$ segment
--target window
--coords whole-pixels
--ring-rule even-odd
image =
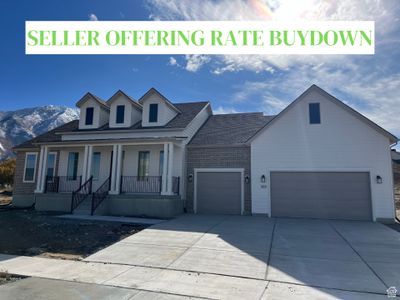
[[[88,107],[86,108],[85,125],[93,125],[94,108],[92,107]]]
[[[148,151],[141,151],[139,152],[138,171],[138,177],[142,177],[149,176],[149,168],[150,152]]]
[[[78,165],[79,153],[77,152],[70,152],[68,158],[67,175],[67,179],[70,180],[76,180],[77,178]]]
[[[160,151],[159,166],[159,175],[162,176],[163,172],[164,156],[164,151]]]
[[[319,124],[321,123],[320,114],[320,104],[318,103],[309,103],[309,118],[310,124]]]
[[[149,122],[157,122],[158,120],[158,104],[150,104],[149,109]]]
[[[24,176],[23,181],[26,182],[34,182],[35,179],[36,167],[37,153],[26,153],[25,161]]]
[[[94,152],[93,154],[91,170],[91,175],[93,176],[93,180],[99,180],[100,164],[101,153],[99,152]]]
[[[47,176],[51,181],[55,175],[55,171],[56,157],[56,153],[50,153],[48,154],[47,163]]]
[[[124,123],[125,106],[123,105],[118,105],[116,108],[116,123],[119,124]]]

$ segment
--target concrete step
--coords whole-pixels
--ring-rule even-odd
[[[86,210],[80,209],[79,210],[77,209],[73,211],[73,214],[76,215],[91,215],[91,210],[89,209],[84,209]]]

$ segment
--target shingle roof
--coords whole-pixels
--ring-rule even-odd
[[[197,133],[190,143],[190,145],[224,145],[241,144],[245,143],[261,128],[271,120],[272,120],[274,116],[265,116],[261,113],[238,113],[234,114],[211,115],[207,121]]]
[[[23,149],[35,147],[34,143],[53,142],[57,142],[61,141],[61,135],[58,133],[69,132],[96,132],[116,130],[126,130],[128,131],[134,129],[147,129],[150,127],[142,127],[140,121],[129,128],[110,128],[108,124],[105,125],[98,129],[94,129],[79,130],[79,120],[74,120],[43,134],[36,137],[30,140],[19,145],[14,147],[14,149]],[[178,103],[174,104],[181,112],[173,119],[169,123],[164,126],[156,127],[157,128],[179,129],[186,128],[189,124],[194,118],[209,102],[192,102],[190,103]]]

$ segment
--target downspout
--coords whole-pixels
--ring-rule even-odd
[[[400,223],[400,220],[398,216],[397,217],[396,209],[396,205],[395,207],[395,220]],[[398,144],[398,141],[395,142],[395,143],[390,146],[390,149]],[[395,203],[394,204],[395,206]]]

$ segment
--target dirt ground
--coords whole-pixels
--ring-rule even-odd
[[[77,220],[57,218],[55,214],[35,212],[34,210],[8,210],[0,209],[0,253],[5,254],[36,256],[78,260],[83,258],[95,252],[145,228],[145,226],[112,222],[106,222]]]
[[[6,190],[0,190],[0,205],[5,205],[11,203],[12,197],[12,191]]]

